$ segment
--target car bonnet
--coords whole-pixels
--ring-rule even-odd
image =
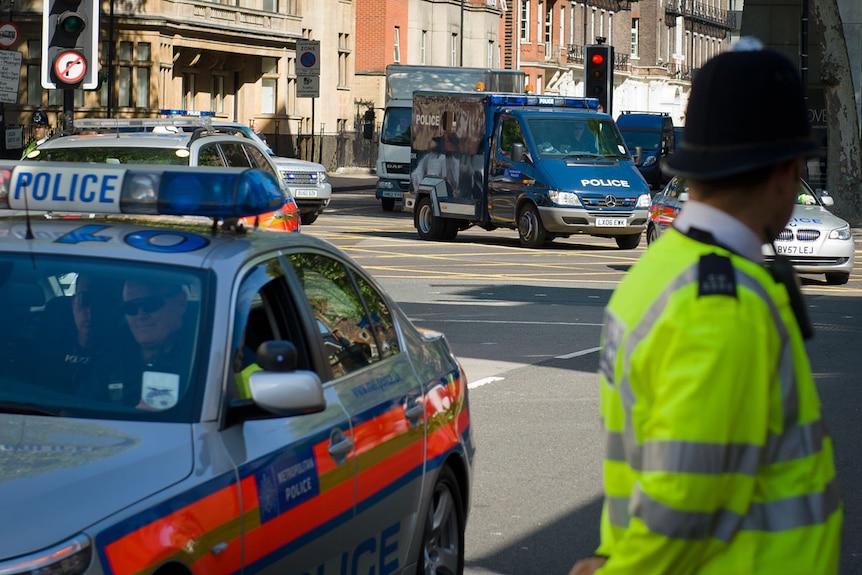
[[[190,474],[193,462],[192,431],[189,424],[91,420],[1,414],[0,419],[0,498],[2,502],[4,524],[15,528],[5,530],[0,542],[0,560],[31,553],[61,542],[87,529],[94,524],[153,494],[178,482]]]

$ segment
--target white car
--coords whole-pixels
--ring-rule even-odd
[[[305,225],[311,225],[330,203],[332,192],[325,167],[318,163],[292,158],[276,156],[266,142],[247,125],[239,122],[228,122],[214,121],[210,124],[215,131],[225,132],[246,137],[256,141],[265,146],[287,185],[291,194],[299,207],[301,222]]]
[[[789,222],[774,243],[779,254],[786,255],[799,273],[810,274],[824,274],[827,283],[840,285],[847,283],[854,264],[855,246],[849,224],[826,209],[833,204],[833,198],[825,193],[819,195],[812,191],[805,181],[800,180],[800,191]],[[657,240],[661,233],[670,226],[688,198],[688,187],[685,178],[675,177],[651,201],[647,233],[648,245]],[[764,245],[763,253],[767,261],[775,257],[771,246]]]

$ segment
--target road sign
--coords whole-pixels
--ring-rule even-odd
[[[67,84],[74,84],[81,81],[85,76],[87,68],[87,62],[84,56],[80,53],[73,50],[61,52],[54,62],[54,71],[57,78]]]
[[[22,62],[22,52],[16,51],[0,50],[0,102],[5,103],[16,103],[18,99],[21,66]]]
[[[297,76],[319,76],[320,72],[320,59],[319,55],[320,51],[319,41],[313,40],[297,40],[296,45],[296,50],[297,58],[295,67]]]
[[[9,22],[0,23],[0,48],[7,49],[12,47],[17,43],[19,35],[18,28],[14,23]]]
[[[319,88],[320,84],[319,80],[319,76],[301,76],[297,78],[296,89],[296,98],[315,98],[319,97]]]

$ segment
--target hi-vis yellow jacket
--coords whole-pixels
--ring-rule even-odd
[[[765,268],[716,246],[698,242],[674,230],[668,230],[628,273],[608,304],[600,361],[601,409],[608,440],[604,467],[605,497],[601,526],[601,544],[596,554],[609,556],[601,575],[689,574],[706,575],[825,575],[837,573],[843,512],[834,470],[832,442],[821,419],[819,402],[800,331],[789,302],[787,290]]]

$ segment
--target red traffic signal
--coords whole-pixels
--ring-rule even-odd
[[[603,63],[605,59],[603,54],[599,53],[595,53],[591,56],[590,60],[592,64],[599,65],[603,64]]]
[[[604,44],[585,45],[584,76],[584,96],[598,99],[601,109],[610,114],[612,110],[614,50],[612,46]]]

